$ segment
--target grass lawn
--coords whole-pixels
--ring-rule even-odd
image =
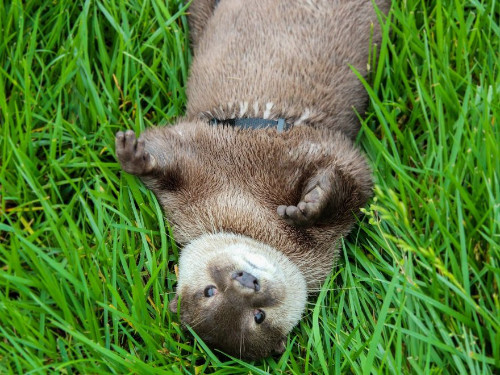
[[[183,113],[190,55],[187,36],[186,8],[178,1],[151,0],[0,1],[0,373],[207,373],[333,373],[491,374],[500,372],[500,238],[500,131],[500,2],[496,0],[413,0],[397,1],[385,25],[383,43],[377,48],[366,87],[372,99],[359,139],[373,166],[376,183],[375,194],[361,223],[343,243],[340,260],[316,301],[312,301],[301,324],[291,333],[284,356],[253,363],[218,358],[189,333],[181,331],[177,317],[168,312],[167,303],[172,296],[178,251],[155,197],[135,178],[121,172],[114,155],[114,132],[128,128],[139,132],[152,124],[167,124]]]

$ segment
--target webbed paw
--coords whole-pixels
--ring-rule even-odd
[[[134,131],[128,129],[125,133],[121,131],[117,132],[115,138],[116,154],[123,170],[128,173],[135,175],[145,175],[151,172],[155,165],[155,159],[145,149],[145,142],[143,138],[136,139]]]
[[[301,226],[312,226],[322,215],[322,214],[329,202],[331,189],[331,182],[326,176],[322,176],[313,187],[306,190],[307,192],[296,206],[292,205],[289,206],[283,205],[278,206],[277,211],[278,215],[290,225]]]

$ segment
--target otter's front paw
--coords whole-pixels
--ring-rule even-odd
[[[295,206],[291,205],[291,206],[282,205],[277,208],[278,215],[284,219],[288,224],[298,226],[312,226],[321,217],[328,203],[331,189],[330,182],[324,175],[313,187],[306,190],[307,192],[299,203]]]
[[[155,165],[155,160],[149,153],[145,151],[145,144],[144,139],[136,139],[135,134],[132,130],[127,130],[125,133],[121,131],[117,132],[115,140],[116,150],[117,156],[123,170],[130,174],[139,175],[145,175],[151,172]]]

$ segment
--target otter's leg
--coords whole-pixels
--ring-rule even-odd
[[[190,31],[190,37],[193,48],[196,49],[197,46],[200,39],[203,34],[206,25],[209,19],[211,18],[216,7],[220,0],[193,0],[189,8],[189,14],[188,19]]]
[[[309,181],[305,188],[300,201],[297,205],[282,205],[277,208],[278,215],[291,225],[308,227],[318,223],[324,223],[339,222],[352,217],[353,211],[357,210],[365,204],[371,194],[371,179],[364,180],[358,179],[354,176],[335,169],[336,170],[322,171]]]
[[[137,139],[134,132],[128,129],[125,133],[121,131],[117,132],[115,139],[116,153],[122,168],[125,172],[138,176],[144,176],[152,173],[156,165],[156,161],[154,157],[145,150],[145,142],[142,138]]]

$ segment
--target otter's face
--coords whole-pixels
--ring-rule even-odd
[[[298,322],[305,307],[307,296],[305,280],[299,270],[287,257],[270,247],[246,237],[229,234],[216,234],[203,236],[187,245],[182,251],[179,263],[179,273],[177,294],[180,298],[180,312],[182,323],[190,326],[204,341],[228,354],[241,358],[256,359],[283,352],[286,335]],[[177,298],[171,302],[171,310],[177,311]]]

